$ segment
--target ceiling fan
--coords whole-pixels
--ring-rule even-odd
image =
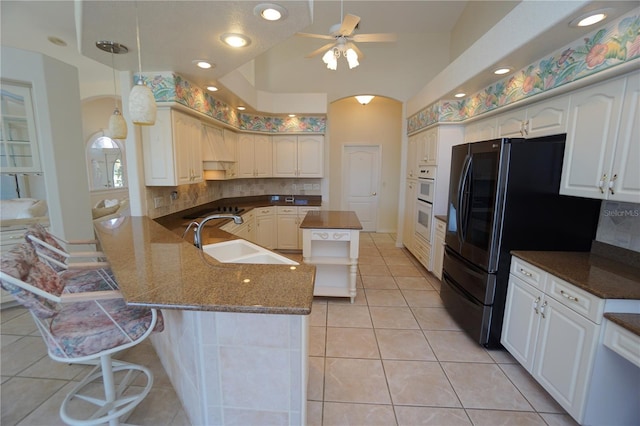
[[[356,46],[355,42],[393,42],[397,40],[396,34],[390,33],[362,34],[353,34],[359,25],[360,17],[348,13],[342,20],[342,23],[336,24],[329,29],[330,35],[315,34],[307,33],[296,33],[297,36],[322,39],[332,41],[317,49],[305,56],[307,58],[311,58],[326,51],[322,59],[330,70],[337,70],[337,59],[341,56],[345,57],[351,70],[359,65],[358,59],[362,59],[364,55],[360,49]]]

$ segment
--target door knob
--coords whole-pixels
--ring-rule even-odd
[[[376,196],[377,194],[378,193],[374,192],[373,191],[372,196]]]

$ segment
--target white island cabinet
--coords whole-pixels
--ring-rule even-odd
[[[300,225],[303,232],[303,260],[305,264],[311,264],[316,266],[316,274],[314,292],[314,296],[349,297],[353,304],[356,296],[356,281],[359,247],[359,233],[362,227],[354,211],[309,211]]]
[[[640,412],[637,408],[637,397],[640,390],[640,381],[623,379],[629,377],[640,378],[638,368],[620,357],[603,360],[601,339],[604,312],[634,312],[640,309],[640,301],[631,299],[615,299],[601,298],[541,269],[518,257],[513,256],[511,266],[501,342],[513,356],[578,423],[586,425],[606,424],[599,422],[605,418],[612,424],[626,425],[637,424],[640,419]],[[612,281],[605,279],[605,286],[609,286]]]

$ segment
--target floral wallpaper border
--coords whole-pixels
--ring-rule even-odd
[[[215,98],[179,75],[172,72],[142,73],[145,84],[151,89],[158,104],[173,102],[178,103],[241,130],[272,133],[326,133],[326,116],[278,117],[255,115],[240,113],[233,108]],[[138,75],[134,75],[134,81],[138,80]]]
[[[640,58],[640,16],[636,10],[579,40],[574,42],[535,63],[530,65],[471,96],[460,100],[441,100],[425,108],[408,118],[407,125],[407,133],[411,133],[439,122],[459,122],[558,87],[604,70]]]

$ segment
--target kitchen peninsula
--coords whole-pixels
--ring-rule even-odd
[[[121,217],[96,224],[96,232],[127,304],[160,308],[165,318],[165,330],[151,339],[157,353],[192,424],[211,424],[272,423],[298,425],[306,423],[307,350],[308,344],[308,315],[311,311],[315,273],[315,267],[310,265],[235,264],[218,262],[158,223],[146,217]]]

